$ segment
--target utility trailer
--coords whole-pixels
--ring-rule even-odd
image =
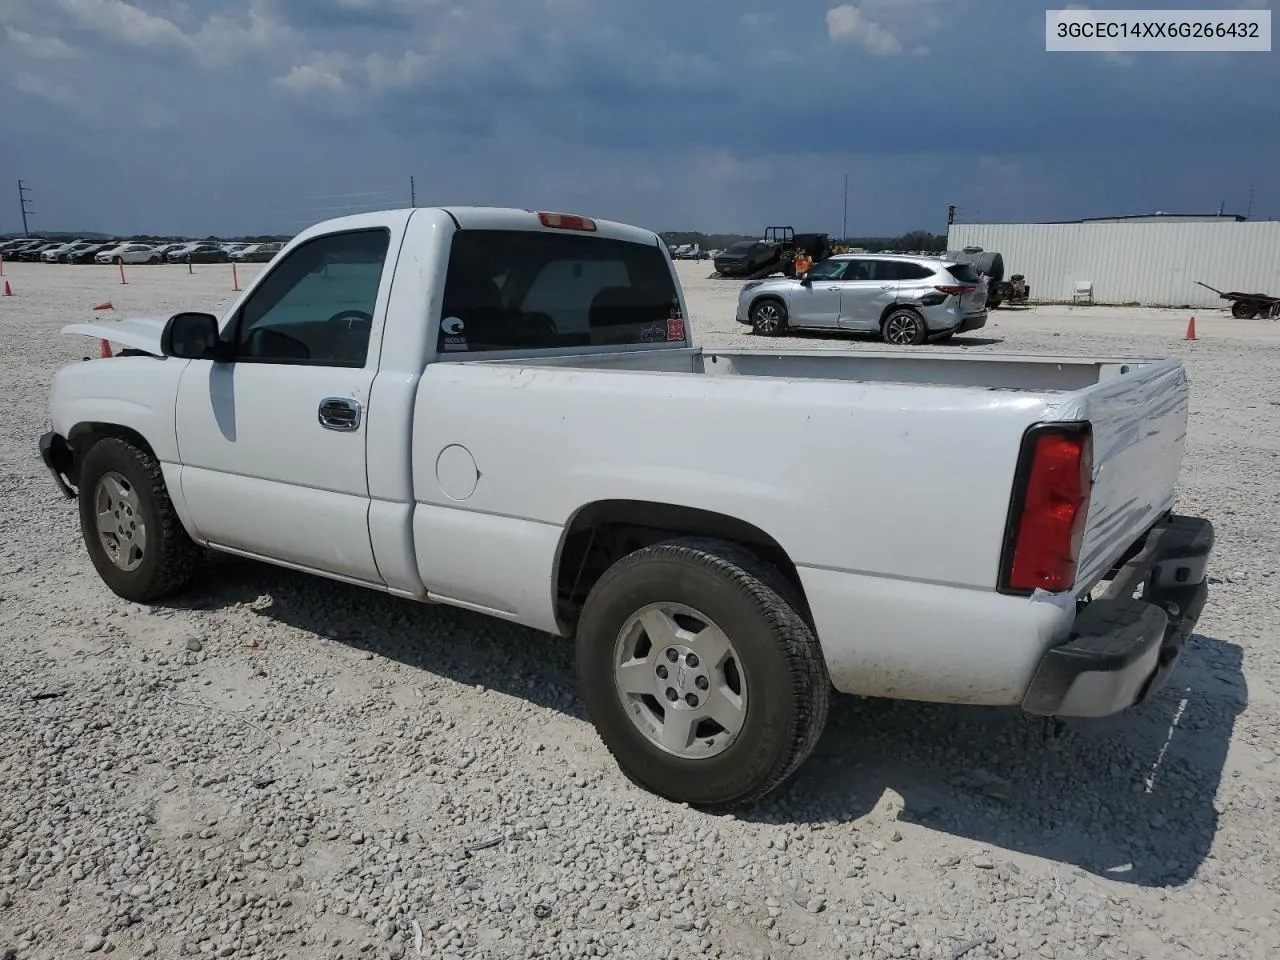
[[[1239,319],[1252,319],[1259,316],[1265,319],[1280,319],[1280,298],[1257,293],[1224,292],[1199,281],[1194,282],[1216,293],[1222,298],[1231,302],[1231,312],[1233,317]]]

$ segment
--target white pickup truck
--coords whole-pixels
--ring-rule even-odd
[[[580,683],[590,717],[624,772],[647,790],[709,810],[750,804],[788,777],[815,747],[827,715],[829,693],[1012,707],[1047,716],[1104,716],[1140,702],[1167,677],[1205,604],[1211,523],[1172,514],[1188,414],[1188,383],[1178,360],[1110,360],[870,350],[716,350],[694,346],[675,269],[654,232],[584,217],[494,208],[418,208],[321,222],[295,238],[225,313],[75,325],[66,329],[126,348],[115,356],[70,365],[56,374],[41,455],[66,497],[78,497],[83,541],[100,576],[119,597],[147,604],[181,589],[193,577],[201,547],[224,551],[422,601],[452,604],[575,639]]]

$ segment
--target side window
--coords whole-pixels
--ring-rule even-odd
[[[844,280],[852,282],[864,282],[876,279],[876,262],[871,260],[855,260],[850,262],[849,268],[845,275]]]
[[[274,266],[239,311],[236,335],[236,360],[246,361],[363,368],[367,357],[374,311],[390,238],[385,228],[326,235],[302,244]]]
[[[924,279],[933,275],[933,271],[922,265],[905,261],[885,261],[881,263],[887,270],[877,279],[908,281]]]
[[[848,261],[829,260],[814,265],[807,273],[810,279],[824,281],[835,281],[846,279],[846,273],[849,266]]]

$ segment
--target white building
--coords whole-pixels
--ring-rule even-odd
[[[1070,301],[1079,281],[1091,281],[1095,303],[1201,308],[1230,306],[1213,292],[1195,284],[1198,280],[1225,292],[1235,291],[1280,296],[1280,221],[1249,221],[1233,216],[1155,214],[1147,216],[1098,219],[1064,223],[1026,223],[954,224],[949,228],[947,250],[959,250],[972,244],[1003,255],[1006,279],[1017,272],[1025,275],[1034,300]]]

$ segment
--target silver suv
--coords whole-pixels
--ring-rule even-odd
[[[976,273],[971,265],[925,256],[846,254],[823,260],[797,279],[778,277],[744,283],[739,296],[736,319],[761,335],[781,335],[792,329],[805,329],[878,333],[886,343],[909,346],[947,339],[956,334],[984,327],[987,319],[987,280]]]

